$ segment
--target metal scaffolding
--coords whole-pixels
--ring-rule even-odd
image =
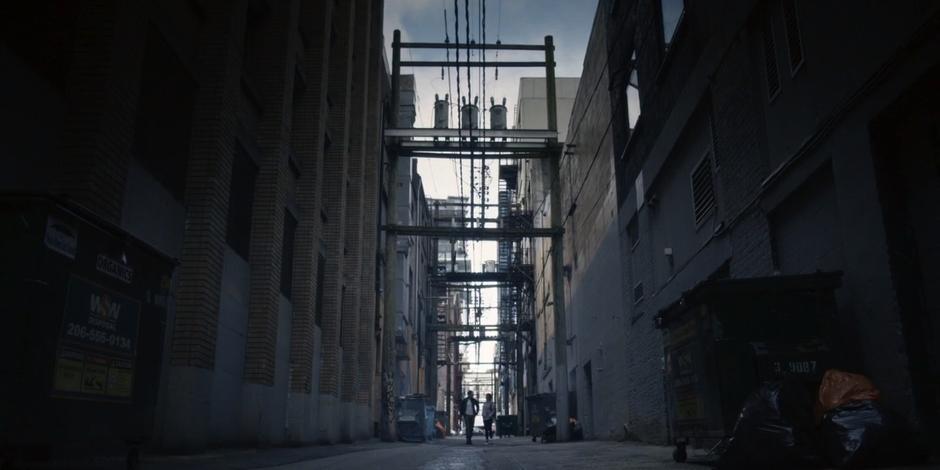
[[[461,374],[474,374],[463,369],[468,363],[450,348],[451,344],[497,341],[497,354],[490,372],[492,389],[504,402],[513,394],[522,420],[526,393],[523,379],[525,348],[533,348],[533,322],[527,316],[534,288],[532,267],[523,265],[520,253],[522,240],[537,237],[551,238],[552,275],[556,286],[563,286],[563,236],[559,181],[559,165],[562,149],[558,142],[553,39],[549,35],[541,45],[481,44],[472,43],[402,43],[397,29],[392,44],[391,125],[385,132],[392,168],[396,168],[396,158],[435,158],[481,160],[489,159],[510,162],[500,166],[499,198],[496,204],[473,200],[473,167],[471,162],[471,195],[469,204],[464,200],[453,204],[460,210],[460,217],[440,219],[453,225],[413,226],[400,225],[391,217],[382,228],[385,233],[385,312],[395,312],[397,299],[391,283],[396,273],[396,250],[398,236],[431,237],[440,240],[490,240],[499,242],[497,272],[437,272],[431,276],[431,284],[439,291],[433,298],[442,299],[455,289],[461,289],[476,304],[467,306],[467,320],[472,313],[477,314],[477,325],[470,321],[463,324],[440,322],[428,324],[428,337],[437,342],[431,349],[437,356],[432,364],[454,367]],[[400,128],[398,122],[400,72],[402,67],[452,67],[469,69],[491,67],[544,67],[546,78],[547,115],[546,130],[506,130],[478,129],[471,125],[450,129]],[[522,212],[510,204],[518,170],[512,162],[534,158],[549,159],[552,177],[550,228],[533,227],[531,213]],[[544,53],[544,60],[502,62],[485,60],[467,61],[401,61],[402,49],[478,50],[527,51]],[[395,397],[388,394],[394,392],[394,335],[384,334],[383,339],[383,406],[382,435],[383,439],[395,439]],[[568,390],[567,380],[564,288],[554,288],[554,306],[556,390]],[[483,288],[499,288],[498,324],[479,325],[481,310],[479,291]],[[556,408],[559,416],[567,416],[567,394],[558,394]],[[395,316],[385,314],[383,331],[395,331]],[[494,207],[499,211],[497,219],[485,218],[486,207]],[[387,206],[396,207],[396,191],[389,189]],[[568,426],[558,426],[558,440],[567,440]],[[392,170],[387,187],[396,188],[396,175]],[[485,189],[485,163],[477,167]],[[445,308],[446,300],[436,300],[436,308]],[[434,318],[448,318],[439,312]],[[448,390],[448,401],[455,391]],[[496,227],[485,226],[495,221]]]

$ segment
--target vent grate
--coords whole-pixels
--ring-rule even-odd
[[[765,64],[768,97],[771,101],[777,95],[780,89],[780,81],[776,53],[776,46],[772,23],[768,17],[763,37],[763,41]]]
[[[783,11],[786,30],[787,42],[791,72],[795,73],[803,63],[804,56],[796,7],[795,0],[785,0],[783,3]]]
[[[712,174],[710,155],[706,155],[698,165],[692,170],[691,179],[694,215],[696,225],[701,224],[712,211],[715,207],[716,203]]]

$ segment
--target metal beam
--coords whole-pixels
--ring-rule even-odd
[[[472,153],[468,152],[464,153],[452,151],[412,150],[403,155],[417,158],[440,159],[450,159],[481,160],[486,159],[490,160],[499,159],[509,160],[530,159],[546,159],[551,158],[553,152],[547,152],[542,149],[528,148],[517,152],[500,152],[489,149],[484,153],[478,150]],[[479,207],[479,204],[474,204],[474,207]]]
[[[473,129],[473,134],[483,137],[502,138],[527,139],[550,139],[558,137],[558,132],[545,129]],[[385,137],[450,137],[455,138],[462,137],[466,138],[471,130],[465,129],[449,128],[445,129],[425,128],[394,128],[385,130]]]
[[[499,282],[510,283],[516,281],[524,282],[529,280],[528,276],[521,272],[517,271],[509,272],[446,272],[429,276],[429,280],[433,283],[456,283],[479,282]]]
[[[469,153],[461,155],[460,152],[478,152],[485,151],[490,153],[489,158],[530,158],[528,157],[516,157],[509,154],[548,152],[554,153],[560,151],[561,146],[556,143],[540,142],[507,142],[478,139],[481,135],[474,132],[474,140],[453,141],[409,140],[400,141],[398,148],[405,152],[410,151],[433,150],[439,152],[445,151],[458,152],[458,154],[444,156],[441,158],[472,158]],[[497,155],[502,152],[508,155]]]
[[[524,229],[510,228],[449,227],[430,226],[384,225],[380,228],[388,234],[411,236],[420,236],[450,239],[493,240],[499,240],[525,238],[529,237],[546,238],[557,236],[563,234],[563,228],[528,228]]]
[[[504,338],[496,337],[490,337],[460,336],[451,336],[447,341],[456,342],[468,342],[491,341],[502,341]]]
[[[498,288],[506,288],[519,287],[519,283],[502,283],[484,284],[462,283],[458,283],[441,283],[440,286],[449,290],[481,289]]]
[[[448,61],[403,61],[399,64],[403,67],[459,67],[481,68],[490,67],[517,68],[532,67],[545,67],[547,64],[541,61],[484,61],[462,62]],[[554,66],[553,62],[551,65]]]
[[[451,202],[444,200],[436,200],[431,203],[432,206],[437,205],[444,207],[466,207],[470,206],[470,203],[455,202]],[[483,206],[488,207],[500,207],[500,204],[483,204],[479,203],[474,205],[475,207],[479,207]]]
[[[471,219],[469,218],[457,218],[439,217],[435,217],[434,220],[436,222],[450,222],[459,224],[476,223],[480,222],[482,220],[485,224],[490,222],[495,223],[501,220],[498,218],[482,218],[484,219],[476,218]],[[492,206],[497,206],[495,205],[489,205]]]
[[[512,324],[478,325],[456,324],[445,324],[434,323],[426,325],[430,331],[443,331],[460,332],[499,331],[510,332],[515,331],[516,325]]]
[[[401,48],[422,49],[454,49],[495,50],[517,50],[540,51],[545,51],[545,45],[515,44],[480,44],[470,43],[472,44],[461,43],[457,44],[453,43],[435,43],[412,42],[399,44]]]

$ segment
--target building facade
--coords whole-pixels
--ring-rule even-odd
[[[380,165],[387,77],[382,44],[383,1],[214,1],[26,2],[4,8],[0,61],[3,65],[3,144],[3,190],[61,195],[179,262],[172,284],[155,430],[156,445],[169,449],[196,451],[217,445],[334,442],[371,437],[376,418],[375,398],[377,287],[376,273]]]
[[[532,290],[528,295],[532,300],[525,305],[521,317],[532,322],[531,329],[534,333],[528,339],[525,349],[525,389],[530,393],[554,392],[553,368],[554,360],[554,317],[550,253],[551,241],[547,239],[535,238],[521,240],[521,262],[532,267],[534,280]],[[512,201],[522,211],[531,212],[532,226],[540,228],[550,227],[551,185],[548,163],[544,160],[528,159],[514,162],[518,166],[515,196]],[[548,123],[545,78],[525,77],[520,79],[515,129],[547,129]],[[571,77],[557,77],[556,82],[556,100],[559,135],[559,142],[563,142],[566,136],[572,111],[579,86],[579,79]]]
[[[838,367],[866,374],[881,389],[884,402],[930,433],[937,432],[940,304],[932,286],[940,285],[937,268],[940,176],[936,138],[940,59],[940,8],[932,2],[842,4],[801,0],[699,2],[678,0],[600,1],[585,61],[585,83],[593,73],[608,96],[609,109],[596,109],[594,129],[608,131],[575,136],[575,160],[591,159],[590,150],[609,140],[600,169],[611,168],[616,178],[614,197],[621,267],[626,379],[615,400],[626,404],[624,418],[629,436],[656,443],[670,439],[665,403],[663,337],[654,324],[654,316],[704,279],[773,277],[826,271],[842,273],[842,286],[836,290],[835,332],[831,339]]]

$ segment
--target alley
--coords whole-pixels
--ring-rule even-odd
[[[470,470],[481,469],[505,470],[570,468],[611,469],[689,469],[689,465],[672,463],[669,448],[631,443],[600,441],[587,441],[558,444],[548,444],[534,443],[526,437],[496,439],[487,444],[481,439],[475,439],[473,446],[467,446],[462,438],[454,437],[425,444],[405,444],[393,446],[383,446],[375,449],[274,467],[281,470],[372,469]]]
[[[0,469],[400,469],[703,468],[706,454],[724,468],[856,468],[940,462],[940,127],[940,1],[852,2],[825,0],[34,0],[0,6],[0,295],[6,307],[0,389]],[[485,429],[505,438],[465,445],[460,432]]]
[[[488,445],[481,440],[468,447],[461,438],[455,437],[422,445],[398,446],[297,463],[275,468],[292,470],[311,469],[362,469],[381,468],[385,470],[400,469],[460,469],[514,469],[589,468],[595,469],[688,468],[688,466],[672,463],[669,448],[616,442],[594,441],[546,445],[531,442],[528,438],[495,439]]]

